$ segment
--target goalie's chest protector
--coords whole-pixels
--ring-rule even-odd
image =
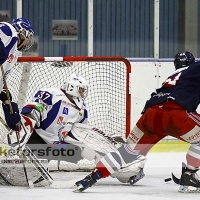
[[[55,91],[51,91],[52,95],[52,106],[49,106],[47,116],[47,118],[41,122],[41,126],[39,127],[43,130],[42,131],[43,136],[45,133],[51,137],[51,140],[58,141],[59,135],[63,130],[63,129],[67,132],[71,130],[72,124],[79,121],[84,112],[84,109],[83,109],[79,111],[74,104],[72,104],[62,91],[58,89],[53,90]]]

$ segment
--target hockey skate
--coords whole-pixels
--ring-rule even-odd
[[[139,181],[140,180],[145,176],[143,169],[142,167],[139,172],[135,175],[131,177],[130,178],[128,182],[131,184],[129,185],[132,185]]]
[[[182,170],[182,174],[180,180],[180,186],[178,191],[182,193],[200,193],[200,180],[197,173],[195,173],[199,170],[198,169],[194,170],[186,169],[187,168],[183,169]]]
[[[81,192],[85,190],[89,187],[92,187],[97,181],[99,179],[102,177],[100,172],[99,171],[95,171],[97,172],[94,172],[90,174],[83,179],[79,181],[78,180],[72,188],[74,193],[75,192],[77,193],[80,192]]]

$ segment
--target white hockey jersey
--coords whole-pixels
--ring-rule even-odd
[[[35,127],[36,132],[42,137],[44,141],[50,144],[55,144],[63,140],[63,139],[68,133],[71,129],[73,124],[78,122],[81,123],[86,123],[88,117],[87,110],[84,104],[80,111],[77,107],[77,106],[70,101],[61,89],[55,88],[49,88],[47,89],[42,89],[37,92],[34,97],[34,101],[26,105],[30,108],[32,103],[33,107],[35,103],[41,103],[43,104],[45,109],[41,112],[40,125],[39,127]]]
[[[8,76],[12,68],[17,61],[18,57],[20,54],[20,53],[17,49],[17,43],[18,41],[17,32],[14,27],[10,24],[5,22],[0,22],[0,37],[2,41],[3,42],[6,49],[7,55],[7,59],[3,64],[4,73],[6,77]],[[2,91],[3,85],[3,78],[1,74],[0,76],[0,91]]]

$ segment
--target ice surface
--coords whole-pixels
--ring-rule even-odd
[[[149,153],[147,156],[147,162],[144,171],[146,175],[144,178],[133,186],[131,186],[128,184],[124,184],[120,183],[117,179],[112,178],[102,179],[95,185],[82,193],[73,193],[71,189],[52,189],[36,188],[30,189],[23,187],[0,186],[0,198],[3,200],[67,200],[136,200],[173,200],[171,199],[179,200],[186,199],[199,200],[199,194],[186,194],[178,193],[179,186],[171,181],[166,183],[164,179],[170,177],[172,172],[179,177],[181,172],[181,163],[185,161],[185,153],[169,152],[171,153]],[[64,180],[81,179],[85,177],[89,172],[61,172],[63,173],[57,172],[59,173],[51,173],[55,180]]]

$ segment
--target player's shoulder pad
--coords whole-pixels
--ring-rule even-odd
[[[13,37],[17,37],[17,32],[15,28],[9,23],[5,22],[1,22],[0,24],[0,28],[5,35],[8,36]]]

